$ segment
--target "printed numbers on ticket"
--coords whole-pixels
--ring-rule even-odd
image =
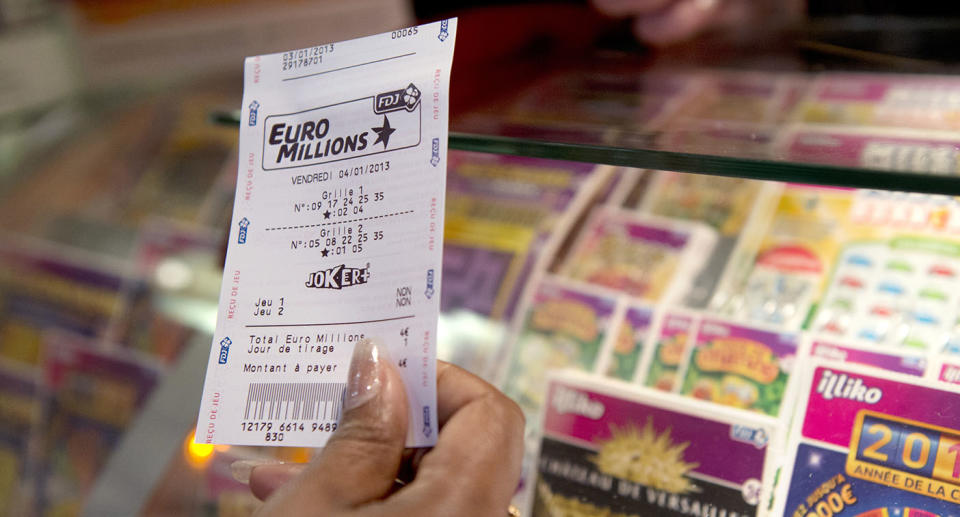
[[[405,380],[410,410],[407,446],[433,446],[437,435],[435,363],[441,263],[448,126],[448,90],[456,27],[456,18],[360,39],[246,59],[237,190],[215,333],[210,356],[196,434],[197,442],[250,445],[321,446],[336,429],[341,411],[353,346],[366,337],[382,341]]]

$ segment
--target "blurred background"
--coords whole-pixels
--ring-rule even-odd
[[[715,289],[742,234],[761,232],[780,193],[760,181],[648,172],[644,169],[680,170],[865,188],[878,187],[939,192],[936,177],[957,174],[959,84],[938,75],[936,103],[927,93],[903,110],[868,118],[861,109],[819,105],[814,92],[831,70],[937,74],[955,72],[957,26],[950,8],[917,2],[788,2],[737,0],[502,2],[414,2],[402,0],[0,0],[0,516],[124,515],[247,516],[258,503],[229,471],[237,459],[308,460],[311,450],[196,445],[192,436],[216,309],[237,171],[237,123],[244,57],[363,36],[452,15],[461,15],[452,86],[452,130],[456,132],[450,159],[440,356],[497,381],[509,366],[522,373],[539,359],[506,357],[525,304],[548,274],[576,278],[577,260],[567,257],[591,207],[600,205],[699,222],[717,245],[714,269],[661,273],[690,289],[676,302],[689,308],[727,310]],[[584,368],[631,380],[639,357],[629,341],[610,358]],[[838,134],[863,129],[886,148],[837,149]],[[840,196],[850,204],[876,201],[866,189],[805,193],[807,202]],[[818,136],[800,147],[797,127]],[[840,174],[860,168],[878,175]],[[594,164],[635,165],[614,170]],[[662,300],[643,295],[651,308]],[[946,197],[924,200],[941,207]]]

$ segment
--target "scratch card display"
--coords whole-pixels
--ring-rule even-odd
[[[656,515],[737,517],[760,515],[770,487],[771,454],[779,435],[774,419],[753,414],[711,407],[702,403],[614,381],[605,381],[571,372],[562,372],[551,377],[543,420],[544,434],[540,446],[532,514],[537,517],[557,517],[602,516],[635,517]]]
[[[654,332],[654,339],[644,384],[662,391],[674,392],[680,389],[680,369],[688,354],[700,318],[691,313],[680,313],[672,310],[664,315],[658,328]]]
[[[955,515],[960,504],[960,407],[960,393],[912,377],[854,367],[822,364],[814,366],[801,391],[802,396],[794,422],[782,491],[784,495],[776,516],[803,517],[810,515],[831,515],[837,517],[947,517]]]
[[[704,318],[698,328],[684,377],[681,392],[692,397],[729,406],[752,410],[778,417],[796,360],[800,336],[796,333],[787,333],[746,326],[711,318]]]
[[[702,225],[642,215],[610,208],[595,209],[562,270],[563,275],[609,289],[618,291],[646,302],[654,303],[682,296],[712,248],[716,238],[714,232]]]
[[[522,327],[514,342],[503,391],[511,397],[530,415],[535,414],[542,402],[546,372],[550,369],[573,368],[585,371],[594,371],[603,345],[609,331],[616,303],[615,299],[582,287],[571,285],[554,278],[547,278],[537,289],[529,306],[523,315]]]

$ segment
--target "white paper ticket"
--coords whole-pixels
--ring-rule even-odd
[[[457,20],[452,19],[364,38],[246,59],[237,189],[215,333],[208,365],[196,436],[197,442],[250,445],[322,446],[338,425],[353,347],[363,338],[381,339],[405,379],[410,411],[407,446],[433,446],[437,432],[435,377],[436,335],[439,301],[448,128],[448,90]]]

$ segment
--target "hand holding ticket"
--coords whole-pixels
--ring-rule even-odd
[[[341,415],[350,359],[354,346],[366,339],[379,340],[404,380],[409,410],[407,446],[433,446],[437,433],[435,356],[441,267],[446,161],[449,77],[457,22],[452,19],[385,34],[246,59],[237,190],[218,316],[197,427],[197,442],[254,445],[322,446],[337,427]]]
[[[424,454],[406,455],[404,448],[406,424],[403,387],[395,367],[379,360],[382,356],[371,342],[365,341],[355,351],[350,367],[350,382],[342,426],[310,463],[271,464],[254,466],[247,473],[251,492],[266,503],[257,512],[256,516],[325,515],[347,516],[446,515],[504,515],[518,484],[523,450],[524,420],[519,407],[495,388],[477,377],[453,365],[441,362],[437,363],[438,409],[443,433],[436,446]],[[400,477],[406,485],[397,491],[395,480]]]

